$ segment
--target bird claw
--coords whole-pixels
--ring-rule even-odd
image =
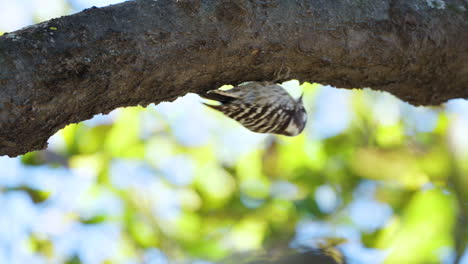
[[[284,64],[282,64],[279,70],[278,70],[274,72],[275,80],[274,78],[273,83],[276,83],[281,80],[285,80],[289,78],[290,76],[290,72],[291,72],[290,68],[286,66],[286,72],[284,73],[283,74]]]

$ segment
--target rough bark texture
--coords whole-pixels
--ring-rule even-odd
[[[100,8],[92,8],[74,15],[58,18],[5,35],[0,38],[0,155],[14,156],[45,147],[47,139],[58,130],[68,124],[88,119],[99,113],[106,113],[118,107],[171,101],[189,92],[202,92],[223,85],[255,80],[271,80],[275,71],[284,66],[291,69],[290,78],[327,84],[343,88],[369,87],[390,92],[409,103],[428,105],[439,104],[451,98],[468,98],[468,3],[464,0],[220,0],[161,0],[157,1],[141,0]]]

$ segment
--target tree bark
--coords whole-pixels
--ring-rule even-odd
[[[0,37],[0,155],[14,156],[46,147],[48,137],[68,124],[88,119],[99,113],[106,113],[119,107],[171,101],[189,92],[201,92],[216,88],[223,84],[236,84],[246,81],[274,79],[274,72],[283,67],[291,69],[290,78],[347,88],[368,87],[389,92],[408,102],[418,105],[430,105],[439,104],[451,98],[468,98],[468,3],[463,0],[294,0],[161,0],[157,1],[139,0],[101,8],[91,8],[73,15],[50,20]]]

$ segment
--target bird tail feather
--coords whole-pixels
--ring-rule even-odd
[[[239,96],[235,95],[225,91],[217,90],[211,90],[213,91],[209,91],[202,95],[201,95],[203,98],[213,100],[218,101],[222,103],[227,103],[231,102],[231,101],[239,98]]]

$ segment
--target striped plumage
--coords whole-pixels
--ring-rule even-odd
[[[202,97],[220,102],[220,105],[214,105],[204,104],[223,113],[227,116],[239,122],[245,127],[253,132],[279,134],[289,136],[295,136],[301,133],[305,126],[307,119],[307,115],[302,102],[302,97],[295,101],[281,86],[270,82],[249,82],[249,83],[237,86],[231,89],[225,91],[219,90],[213,90],[205,93]]]

